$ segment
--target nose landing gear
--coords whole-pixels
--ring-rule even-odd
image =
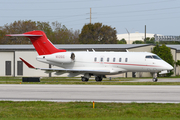
[[[154,73],[153,76],[152,82],[153,80],[153,82],[157,82],[158,81],[157,77],[157,73]]]

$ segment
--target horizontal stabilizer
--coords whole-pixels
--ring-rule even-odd
[[[39,35],[27,34],[8,34],[5,36],[22,36],[26,37],[31,36],[31,37],[36,36],[42,36],[44,35]]]

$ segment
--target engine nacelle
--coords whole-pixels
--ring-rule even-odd
[[[60,52],[62,53],[57,53],[49,55],[46,55],[42,57],[48,61],[62,63],[70,63],[75,61],[75,54],[70,52]]]

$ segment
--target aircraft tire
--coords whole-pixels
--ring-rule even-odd
[[[153,82],[157,82],[159,80],[157,78],[153,78]]]
[[[89,79],[85,77],[83,77],[81,78],[82,82],[88,82]]]
[[[96,82],[101,82],[102,80],[103,79],[99,76],[98,76],[96,77],[95,78]]]

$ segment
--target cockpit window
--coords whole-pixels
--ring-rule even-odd
[[[146,58],[148,58],[152,59],[152,56],[146,56]]]
[[[151,55],[153,56],[149,55],[147,56],[146,57],[146,58],[151,59],[156,59],[161,60],[161,58],[160,57],[156,55]]]
[[[155,59],[157,59],[161,60],[162,59],[158,56],[155,55],[151,56]]]

